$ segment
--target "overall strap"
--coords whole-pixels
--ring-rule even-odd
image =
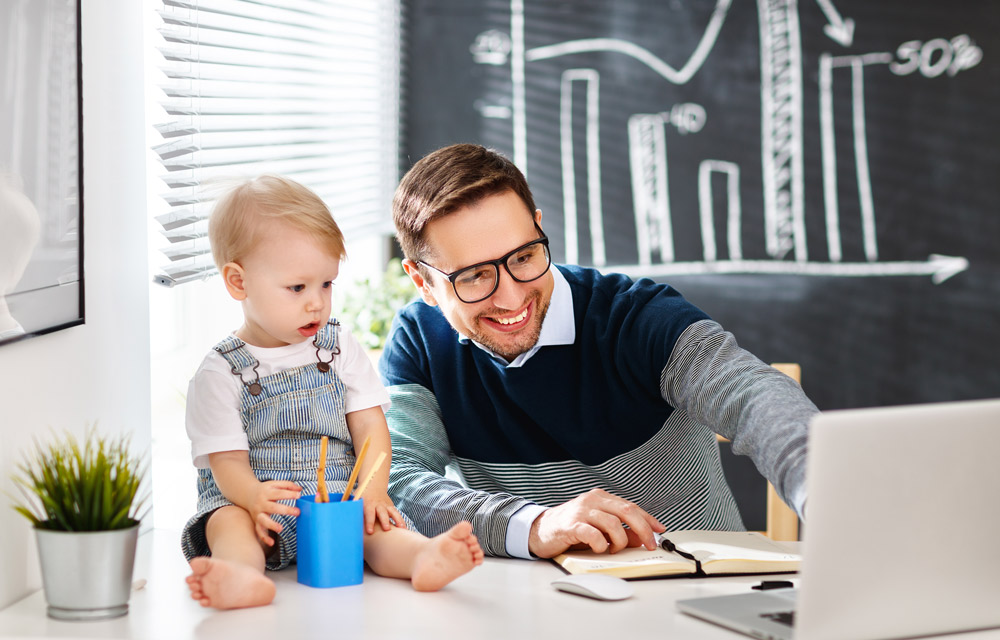
[[[219,342],[213,349],[229,363],[232,373],[240,378],[241,383],[255,396],[260,394],[261,387],[257,370],[259,362],[248,350],[245,343],[235,336],[231,335]],[[248,380],[243,376],[242,371],[252,367],[252,380]]]
[[[330,364],[336,356],[340,354],[339,343],[339,333],[340,323],[334,318],[330,318],[327,323],[315,336],[313,343],[316,347],[317,366],[321,372],[327,373],[330,369]],[[330,354],[329,360],[324,359],[321,349],[327,350]]]

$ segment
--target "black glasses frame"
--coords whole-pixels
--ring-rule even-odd
[[[551,254],[549,250],[549,239],[535,222],[535,229],[541,234],[540,238],[529,242],[514,249],[498,259],[480,262],[460,269],[450,273],[446,272],[423,261],[417,261],[417,264],[425,266],[439,273],[447,278],[452,285],[453,290],[460,301],[469,304],[480,302],[492,296],[498,288],[500,280],[500,268],[501,264],[514,281],[521,283],[531,282],[542,277],[551,268]],[[496,271],[497,275],[494,285],[488,294],[474,300],[465,300],[458,291],[455,281],[464,272],[488,265],[493,266]],[[544,245],[547,262],[546,268],[537,276],[526,280],[519,279],[511,271],[507,263],[508,259],[519,252],[538,244]]]

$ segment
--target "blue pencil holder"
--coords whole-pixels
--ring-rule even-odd
[[[342,494],[330,494],[328,503],[315,503],[315,496],[303,496],[296,500],[296,506],[300,511],[297,521],[297,579],[299,583],[312,587],[325,588],[361,584],[363,577],[363,503],[360,499],[341,502]]]

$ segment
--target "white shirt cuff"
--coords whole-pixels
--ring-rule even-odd
[[[505,543],[506,552],[512,557],[526,559],[535,559],[530,553],[528,544],[531,525],[538,516],[548,508],[540,505],[527,504],[514,513],[509,520]]]

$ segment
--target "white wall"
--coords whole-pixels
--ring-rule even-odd
[[[148,288],[143,86],[142,3],[131,0],[83,0],[82,14],[84,155],[85,325],[0,347],[0,608],[40,587],[33,534],[27,521],[10,509],[6,495],[15,492],[9,478],[21,453],[31,446],[32,438],[67,429],[81,435],[87,423],[97,422],[103,433],[133,432],[133,446],[140,452],[150,448],[150,378]]]

